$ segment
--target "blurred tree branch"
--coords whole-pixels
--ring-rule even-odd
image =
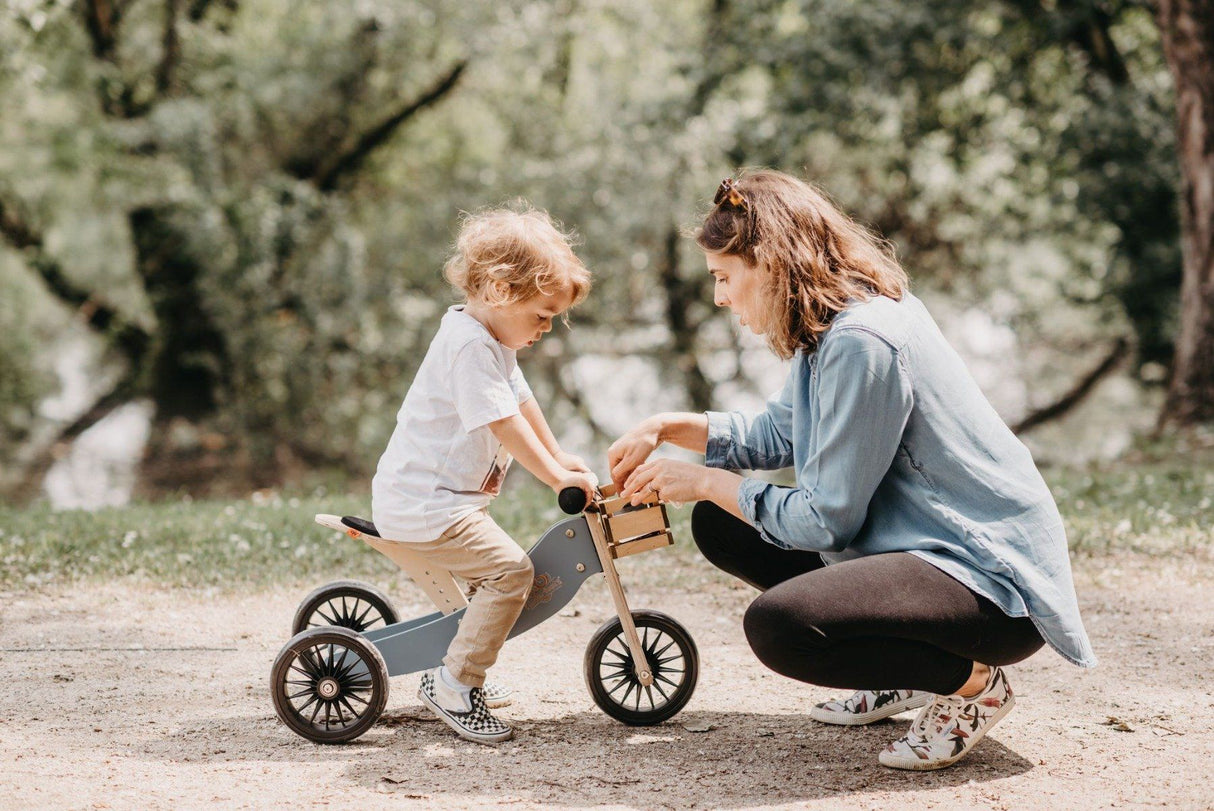
[[[358,136],[343,150],[330,159],[318,164],[311,176],[302,179],[312,180],[321,191],[333,191],[346,176],[358,171],[373,151],[388,141],[398,128],[419,112],[436,103],[448,94],[456,85],[468,64],[467,60],[461,60],[453,66],[428,89],[419,96],[403,104],[394,112]]]
[[[1052,38],[1075,45],[1086,54],[1093,69],[1117,85],[1127,84],[1130,79],[1129,70],[1110,32],[1116,16],[1128,6],[1143,4],[1116,2],[1117,9],[1111,12],[1105,3],[1095,0],[1060,0],[1050,8],[1041,0],[1008,0],[1025,18],[1044,25]]]
[[[86,411],[58,430],[53,439],[40,448],[36,449],[21,470],[20,479],[13,489],[17,497],[29,497],[34,495],[55,462],[71,443],[118,408],[130,402],[140,396],[140,369],[132,365],[112,388],[92,403]]]
[[[64,446],[70,443],[117,408],[138,396],[142,377],[142,363],[152,344],[151,335],[141,327],[122,316],[117,309],[98,300],[94,293],[84,289],[67,278],[59,264],[45,252],[43,237],[13,212],[13,208],[0,199],[0,232],[9,244],[27,255],[28,264],[42,279],[48,291],[63,303],[77,312],[90,330],[109,339],[111,345],[119,351],[126,363],[126,371],[114,386],[95,400],[85,411],[69,423],[59,428],[51,440],[33,452],[23,467],[16,492],[22,496],[34,493]]]
[[[188,10],[187,15],[190,21],[196,23],[201,21],[207,14],[214,4],[213,0],[193,0]],[[220,0],[218,5],[230,12],[235,12],[239,6],[238,0]]]
[[[658,270],[660,282],[665,292],[667,305],[666,315],[673,339],[675,358],[683,377],[692,411],[709,410],[713,405],[713,385],[699,364],[698,332],[705,319],[692,319],[691,305],[707,294],[706,274],[685,278],[679,271],[681,232],[677,227],[671,226],[666,233]]]
[[[137,365],[149,347],[152,338],[145,329],[127,319],[115,308],[103,302],[92,292],[78,285],[69,279],[58,262],[44,251],[42,236],[15,213],[11,206],[0,200],[0,232],[9,244],[27,255],[30,265],[41,278],[49,291],[64,304],[79,313],[88,327],[98,334],[110,336],[113,344],[129,362]]]
[[[122,18],[126,4],[112,0],[83,0],[81,7],[86,29],[90,37],[94,56],[99,59],[114,62],[117,46],[117,30]]]
[[[1040,425],[1062,417],[1082,402],[1093,389],[1097,383],[1121,365],[1126,359],[1130,345],[1128,339],[1123,336],[1117,339],[1110,349],[1098,364],[1085,374],[1066,392],[1053,402],[1040,408],[1034,409],[1011,426],[1012,432],[1019,434]]]
[[[579,389],[568,380],[568,371],[561,357],[541,353],[530,362],[534,364],[538,359],[542,364],[542,375],[553,387],[554,393],[566,401],[585,422],[597,437],[612,439],[611,432],[594,418],[588,404]]]
[[[160,96],[168,95],[172,89],[175,70],[181,57],[181,49],[178,31],[178,14],[181,0],[165,0],[165,13],[164,32],[162,40],[162,55],[156,71],[156,85],[157,91]]]

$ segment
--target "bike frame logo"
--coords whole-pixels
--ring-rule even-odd
[[[531,590],[523,610],[529,610],[542,603],[550,601],[555,591],[563,586],[563,581],[558,577],[553,577],[547,573],[542,573],[535,576]]]

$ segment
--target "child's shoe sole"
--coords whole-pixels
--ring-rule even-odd
[[[492,709],[496,709],[508,706],[513,703],[513,690],[510,688],[501,684],[486,682],[484,685],[482,694],[486,707]]]

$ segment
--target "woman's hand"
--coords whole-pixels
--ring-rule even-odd
[[[631,504],[638,504],[652,492],[663,501],[681,504],[701,500],[705,497],[709,470],[698,464],[672,459],[655,459],[640,465],[628,477],[619,495],[624,498],[631,498]]]
[[[660,423],[652,418],[643,421],[617,439],[607,450],[611,479],[622,494],[624,485],[631,475],[650,455],[661,444],[660,433]]]

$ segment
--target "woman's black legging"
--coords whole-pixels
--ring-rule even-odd
[[[750,647],[765,665],[785,676],[812,684],[852,689],[915,689],[942,695],[955,694],[970,677],[974,660],[989,665],[1007,665],[1023,660],[1041,648],[1044,642],[1030,619],[1009,617],[990,601],[923,560],[909,553],[880,554],[826,566],[818,553],[781,549],[762,540],[754,528],[711,502],[699,502],[692,512],[692,532],[696,543],[709,562],[762,591],[745,613],[744,628]]]

